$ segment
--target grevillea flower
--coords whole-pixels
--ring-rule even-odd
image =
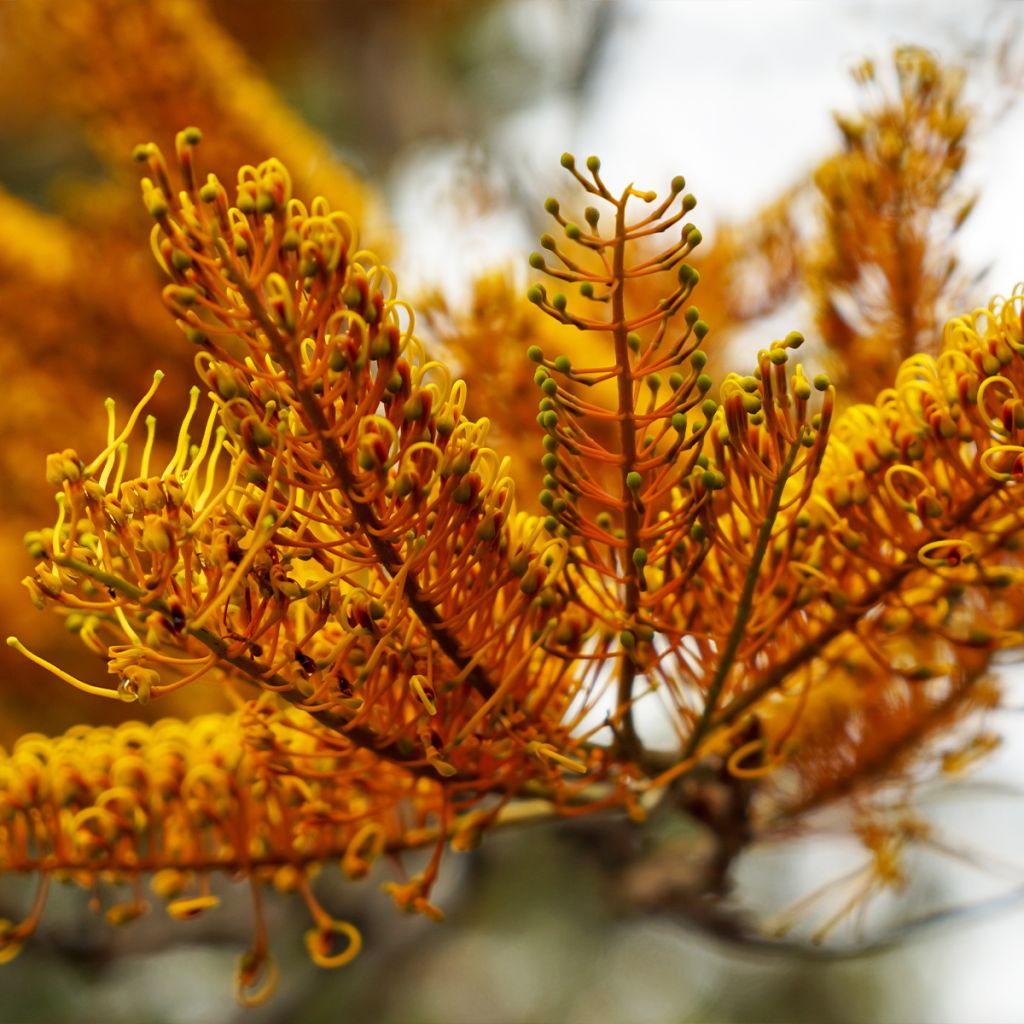
[[[548,508],[547,529],[572,541],[568,572],[577,574],[576,599],[605,627],[604,652],[618,661],[617,715],[625,749],[638,745],[632,715],[635,684],[661,691],[674,713],[687,758],[697,753],[731,677],[758,651],[787,606],[777,601],[768,615],[753,615],[759,588],[771,589],[784,570],[793,524],[780,511],[794,516],[806,501],[825,448],[833,392],[826,378],[815,382],[825,394],[821,412],[811,412],[812,389],[799,365],[789,374],[788,351],[804,340],[796,333],[760,354],[756,376],[729,375],[722,387],[720,403],[709,396],[712,385],[701,344],[710,328],[688,299],[701,275],[685,259],[702,240],[698,228],[682,223],[680,239],[654,254],[647,251],[648,240],[666,236],[697,203],[680,176],[673,180],[668,200],[629,187],[617,198],[603,184],[597,159],[588,160],[586,178],[568,155],[562,161],[593,198],[611,211],[610,233],[600,233],[601,209],[586,208],[586,230],[564,216],[558,203],[549,199],[548,210],[561,227],[570,250],[547,235],[540,241],[559,263],[551,266],[537,253],[530,262],[558,280],[576,285],[590,308],[580,313],[569,307],[566,295],[535,286],[530,297],[555,320],[613,339],[614,362],[577,368],[564,355],[548,359],[538,347],[531,351],[542,396],[539,422],[546,432],[544,461],[549,473],[540,502]],[[566,388],[563,380],[590,388],[613,385],[616,397],[610,410]],[[664,297],[646,308],[638,303],[634,282],[642,282],[640,297],[652,293],[648,278],[661,279]],[[627,216],[630,201],[654,206],[634,221]],[[596,425],[610,427],[614,440],[603,444]]]
[[[465,388],[424,358],[390,272],[358,248],[350,222],[318,199],[311,213],[291,196],[288,175],[277,161],[242,170],[236,207],[213,176],[200,188],[191,167],[197,131],[179,135],[179,158],[186,189],[174,196],[158,149],[142,146],[138,154],[149,166],[143,195],[154,220],[154,252],[173,282],[164,296],[193,345],[213,405],[195,446],[187,433],[199,400],[197,388],[171,460],[159,472],[151,468],[152,421],[132,480],[127,446],[146,399],[119,428],[111,411],[108,445],[87,464],[71,450],[50,457],[47,478],[61,490],[57,525],[32,540],[48,564],[29,582],[32,592],[52,597],[73,614],[86,642],[107,654],[113,687],[83,687],[132,701],[159,696],[219,670],[257,683],[399,763],[503,786],[489,741],[501,744],[499,760],[545,775],[547,745],[574,757],[576,744],[562,719],[580,684],[544,657],[543,649],[559,627],[566,599],[546,582],[559,574],[565,544],[544,535],[540,523],[514,514],[508,467],[483,445],[487,424],[464,417]],[[513,731],[508,706],[526,717]]]
[[[306,941],[314,961],[323,966],[339,966],[357,954],[361,939],[352,925],[332,919],[313,895],[309,878],[319,865],[335,859],[349,878],[362,877],[381,853],[437,841],[474,820],[464,811],[455,825],[440,784],[395,767],[315,726],[305,714],[277,710],[267,695],[232,715],[209,715],[189,721],[162,720],[151,726],[133,721],[115,728],[78,728],[55,740],[26,735],[0,761],[0,860],[8,870],[39,872],[43,892],[52,876],[91,890],[92,906],[114,925],[124,924],[147,911],[151,897],[159,897],[171,917],[185,920],[215,907],[220,900],[210,891],[211,871],[244,872],[253,890],[256,924],[255,943],[239,969],[239,995],[250,1001],[274,978],[260,907],[260,890],[266,886],[301,894],[309,907],[313,924]],[[0,959],[13,956],[34,924],[42,902],[21,923],[0,922]],[[151,874],[147,893],[142,874]]]
[[[722,841],[719,875],[740,848],[826,802],[856,796],[855,828],[870,858],[848,901],[820,924],[821,936],[873,892],[904,885],[903,850],[930,837],[908,804],[914,773],[956,770],[996,742],[986,726],[954,737],[953,724],[1000,701],[984,674],[994,651],[1020,644],[1022,621],[1016,487],[1024,472],[1022,293],[947,325],[942,354],[909,358],[878,401],[834,418],[835,387],[792,359],[804,340],[797,331],[759,351],[750,374],[728,374],[715,392],[702,345],[711,328],[690,300],[700,275],[689,260],[702,235],[686,218],[696,202],[676,177],[665,199],[633,187],[610,192],[596,158],[562,163],[591,202],[577,218],[549,199],[559,238],[545,234],[529,263],[575,295],[535,283],[527,298],[554,322],[546,344],[579,333],[590,363],[532,345],[543,473],[539,518],[517,510],[510,461],[487,446],[487,419],[468,416],[466,384],[425,353],[391,271],[358,243],[352,221],[320,198],[305,206],[279,160],[241,168],[233,203],[220,179],[196,172],[198,130],[176,138],[179,190],[157,146],[138,146],[155,259],[169,280],[163,299],[191,345],[206,394],[195,388],[173,452],[157,460],[147,394],[123,421],[109,403],[107,443],[89,460],[70,447],[48,457],[45,477],[57,493],[57,521],[26,538],[37,567],[25,582],[35,605],[58,608],[110,677],[82,679],[46,662],[12,637],[11,645],[81,691],[135,705],[202,683],[237,708],[232,715],[25,738],[0,761],[0,867],[41,874],[40,897],[27,920],[0,928],[3,956],[13,956],[38,919],[51,877],[87,885],[115,924],[144,910],[143,874],[179,918],[213,906],[210,872],[227,871],[253,886],[256,937],[239,970],[239,995],[252,1002],[274,982],[258,895],[267,884],[302,894],[314,920],[306,945],[317,964],[337,967],[359,951],[358,932],[328,915],[311,890],[318,867],[337,858],[348,878],[365,876],[376,856],[430,846],[426,869],[388,885],[398,907],[440,917],[430,895],[446,845],[464,848],[538,799],[545,815],[622,809],[638,820],[659,799],[706,823]],[[659,708],[677,737],[672,749],[649,750],[635,712],[641,701]],[[877,779],[905,782],[897,802],[870,799]]]
[[[953,238],[972,210],[975,199],[961,187],[960,177],[966,151],[964,142],[973,115],[963,97],[964,75],[960,68],[943,66],[933,54],[916,47],[901,47],[894,54],[895,89],[887,90],[872,61],[862,61],[853,74],[864,95],[864,111],[856,116],[835,116],[844,141],[842,151],[824,161],[815,173],[824,230],[807,255],[806,274],[818,328],[831,353],[834,374],[848,400],[872,401],[880,390],[891,385],[901,361],[920,351],[935,351],[943,319],[956,308],[961,298]]]
[[[131,442],[154,386],[122,424],[110,404],[107,445],[88,462],[70,448],[47,459],[47,481],[58,490],[58,520],[28,539],[39,565],[26,583],[36,603],[56,603],[85,644],[106,658],[109,686],[53,670],[77,689],[112,699],[144,703],[200,681],[215,682],[231,697],[246,683],[305,713],[306,731],[327,745],[319,777],[341,779],[332,757],[349,763],[354,773],[397,782],[382,804],[360,798],[369,821],[425,786],[441,844],[468,822],[490,821],[518,791],[546,795],[556,806],[599,807],[631,799],[613,780],[620,773],[578,727],[598,695],[568,657],[582,642],[588,626],[556,584],[565,559],[565,542],[545,534],[542,522],[515,513],[507,464],[484,446],[487,424],[464,416],[465,387],[424,356],[390,271],[358,247],[351,223],[318,199],[310,211],[291,195],[288,174],[276,160],[241,170],[235,207],[213,175],[199,186],[192,165],[199,132],[188,129],[177,140],[184,191],[174,194],[160,152],[150,145],[137,151],[149,170],[142,193],[154,221],[153,252],[171,279],[164,296],[193,345],[212,406],[193,443],[188,432],[200,404],[198,387],[167,465],[154,466],[154,419],[148,417],[139,454]],[[425,874],[393,890],[400,906],[435,913],[428,899],[437,861]],[[223,866],[250,874],[244,843],[224,850]],[[594,796],[588,788],[605,777],[613,782]],[[269,858],[294,867],[292,852]]]
[[[613,339],[595,331],[571,332],[541,314],[514,285],[511,274],[491,271],[476,279],[467,309],[454,308],[440,291],[419,297],[416,306],[426,326],[424,334],[472,379],[467,408],[471,414],[486,412],[491,420],[497,445],[512,458],[521,506],[543,489],[544,468],[537,463],[533,423],[534,369],[521,353],[534,345],[544,350],[556,349],[577,367],[615,362]],[[714,242],[705,250],[694,250],[688,260],[701,275],[701,314],[715,325],[715,336],[702,343],[709,373],[722,364],[729,339],[740,326],[773,310],[792,293],[796,282],[798,243],[792,210],[800,190],[792,189],[744,222],[719,225]],[[663,281],[656,275],[631,279],[629,299],[639,308],[656,305],[662,298]],[[584,392],[611,411],[617,402],[614,388],[585,388],[567,379],[562,386]],[[589,425],[605,446],[615,443],[608,421],[596,420]],[[651,246],[649,256],[658,255]]]

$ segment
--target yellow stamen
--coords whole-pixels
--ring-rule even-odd
[[[15,636],[9,636],[6,641],[8,645],[24,657],[43,668],[53,675],[77,689],[92,695],[114,700],[118,699],[117,693],[113,690],[92,685],[84,682],[66,672],[28,649]]]
[[[105,479],[113,463],[112,459],[119,445],[127,440],[144,408],[152,398],[164,376],[163,372],[158,370],[154,373],[152,385],[134,409],[120,435],[114,436],[114,404],[112,399],[107,399],[108,419],[108,440],[106,448],[86,467],[86,475],[93,475],[102,463],[107,462],[108,466],[104,470],[104,477],[100,482],[105,486]]]
[[[151,415],[147,415],[145,422],[147,433],[147,437],[140,462],[139,476],[144,479],[148,477],[149,473],[149,463],[155,439],[156,416]]]
[[[123,443],[118,446],[117,456],[118,454],[117,469],[111,491],[115,494],[120,487],[123,480],[127,461],[128,449],[127,443]]]
[[[200,445],[194,454],[191,465],[186,476],[181,484],[184,492],[187,494],[205,459],[209,448],[211,438],[219,409],[215,404],[211,409]]]
[[[165,479],[182,471],[189,452],[189,441],[188,428],[198,405],[199,388],[194,385],[189,391],[189,405],[180,427],[175,451],[160,477]]]

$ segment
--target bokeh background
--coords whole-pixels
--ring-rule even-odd
[[[831,111],[858,109],[850,68],[866,56],[884,66],[897,45],[918,44],[965,68],[973,116],[962,186],[979,198],[957,241],[962,299],[969,307],[1024,280],[1024,224],[1021,24],[1011,3],[690,3],[656,0],[8,0],[0,6],[0,374],[5,383],[0,460],[0,611],[5,627],[57,661],[85,664],[76,643],[33,609],[17,581],[29,568],[21,534],[52,517],[42,466],[47,452],[72,444],[86,452],[101,445],[104,395],[132,405],[157,365],[169,372],[156,409],[169,432],[183,409],[190,362],[159,302],[130,155],[131,144],[151,137],[165,145],[186,122],[204,128],[203,159],[229,179],[235,164],[275,154],[291,166],[300,190],[321,191],[358,216],[366,241],[389,254],[407,297],[419,297],[425,336],[487,380],[520,358],[526,325],[517,304],[543,198],[564,188],[557,162],[563,150],[601,154],[606,180],[659,189],[680,172],[696,196],[706,250],[742,284],[708,295],[724,363],[796,327],[813,337],[809,297],[800,290],[799,254],[816,230],[813,170],[841,144]],[[57,892],[32,947],[0,977],[0,1022],[87,1020],[211,1024],[224,1021],[541,1022],[1009,1022],[1024,1019],[1022,732],[1011,710],[999,720],[1007,742],[979,771],[923,796],[944,845],[918,855],[912,891],[884,904],[841,944],[821,948],[750,937],[774,910],[859,863],[839,811],[808,835],[752,849],[738,863],[729,918],[658,898],[662,887],[696,869],[701,836],[676,823],[658,823],[643,836],[621,822],[571,824],[494,837],[474,854],[450,858],[438,900],[449,916],[443,926],[399,917],[373,883],[337,887],[333,904],[364,929],[367,950],[347,970],[328,974],[309,965],[288,901],[272,903],[272,931],[284,978],[278,998],[257,1011],[238,1010],[229,979],[248,932],[246,899],[224,887],[228,911],[208,921],[169,925],[155,913],[126,931],[111,931],[87,912],[81,892]],[[0,741],[121,714],[76,695],[1,648]],[[0,888],[0,917],[24,900],[24,887],[7,879]],[[158,712],[189,715],[205,705],[193,696]],[[508,445],[532,443],[513,436],[514,415],[503,422]]]

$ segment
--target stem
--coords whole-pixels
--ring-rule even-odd
[[[623,608],[627,621],[632,622],[640,606],[640,570],[633,561],[633,552],[640,547],[640,518],[636,495],[626,481],[637,462],[635,415],[633,399],[633,378],[628,343],[625,306],[625,288],[626,208],[629,190],[617,202],[612,272],[614,283],[612,294],[612,318],[615,353],[617,366],[618,416],[622,456],[621,473],[621,496],[624,506],[624,519],[626,583]],[[624,754],[632,759],[639,753],[640,743],[636,730],[631,701],[636,672],[636,664],[630,652],[624,650],[621,660],[617,691],[617,703],[621,716],[621,730],[619,744]]]
[[[801,445],[799,434],[791,446],[773,487],[756,542],[736,611],[736,615],[714,676],[709,687],[706,700],[700,717],[682,754],[684,760],[692,756],[709,729],[728,676],[734,662],[753,608],[753,597],[758,577],[768,546],[787,480]]]

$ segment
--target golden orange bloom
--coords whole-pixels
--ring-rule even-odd
[[[918,351],[935,350],[942,322],[960,301],[952,239],[974,206],[974,197],[965,193],[959,182],[971,112],[963,98],[964,75],[961,69],[943,66],[933,54],[912,46],[895,51],[895,90],[886,90],[872,61],[862,62],[853,73],[865,96],[865,111],[858,116],[835,116],[844,141],[842,151],[822,163],[815,174],[825,231],[807,255],[806,274],[819,331],[832,356],[832,371],[849,400],[871,401],[881,389],[891,385],[900,362]]]
[[[995,651],[1020,644],[1024,624],[1016,488],[1024,474],[1024,292],[948,323],[941,353],[908,358],[876,401],[835,416],[835,386],[794,359],[804,337],[796,331],[758,351],[750,374],[728,373],[716,392],[702,345],[712,329],[691,300],[701,274],[690,261],[702,233],[686,219],[696,202],[678,176],[664,198],[632,186],[612,193],[595,158],[561,161],[588,199],[581,216],[548,199],[558,237],[545,233],[530,265],[548,276],[527,297],[552,322],[522,354],[535,371],[543,517],[518,509],[511,461],[488,446],[488,419],[469,415],[466,383],[425,352],[391,270],[360,244],[350,218],[319,198],[305,205],[280,160],[241,167],[234,192],[197,168],[198,129],[176,136],[178,188],[158,146],[136,147],[155,260],[168,280],[163,299],[194,351],[199,380],[172,451],[157,453],[154,418],[145,414],[161,375],[126,418],[109,402],[106,442],[92,459],[66,447],[46,459],[46,481],[56,492],[56,520],[26,538],[36,567],[24,583],[37,607],[55,607],[107,673],[66,673],[12,637],[11,646],[81,692],[137,705],[204,683],[238,708],[233,715],[24,738],[0,763],[0,867],[42,874],[41,898],[26,921],[0,930],[10,956],[35,925],[51,876],[104,888],[129,888],[105,912],[117,924],[144,910],[141,876],[149,871],[172,916],[191,917],[216,903],[207,878],[218,869],[248,878],[255,896],[255,939],[239,970],[239,996],[253,1002],[274,983],[258,894],[268,884],[301,894],[314,920],[305,944],[316,963],[337,967],[359,952],[359,933],[321,908],[310,885],[317,866],[337,858],[349,879],[363,878],[380,853],[432,846],[426,869],[387,886],[399,908],[441,918],[430,897],[446,845],[463,850],[535,799],[553,816],[618,809],[641,821],[648,806],[666,799],[732,843],[723,863],[754,838],[788,826],[816,807],[851,795],[869,862],[843,905],[820,925],[822,938],[864,898],[904,884],[903,849],[930,836],[909,805],[915,775],[956,771],[996,743],[985,722],[950,745],[953,725],[1000,702],[984,674]],[[649,750],[638,722],[641,703],[658,707],[676,735],[672,749]],[[877,780],[903,783],[899,806],[871,800]]]
[[[381,853],[438,841],[457,830],[439,783],[408,773],[322,729],[297,712],[280,712],[266,696],[233,715],[208,715],[189,721],[129,722],[117,727],[78,728],[52,741],[30,733],[0,758],[0,860],[6,869],[39,873],[43,895],[51,877],[90,889],[93,908],[113,924],[122,925],[147,911],[154,895],[172,917],[184,920],[215,908],[220,900],[211,892],[210,875],[219,871],[248,877],[256,903],[256,938],[239,971],[239,993],[250,1001],[274,976],[259,910],[259,890],[267,886],[301,894],[309,906],[313,926],[306,940],[311,956],[320,966],[340,966],[358,952],[361,938],[350,924],[332,919],[313,895],[310,881],[320,865],[336,859],[348,877],[362,877]],[[43,910],[41,899],[25,922],[0,922],[0,960],[14,956]],[[143,874],[152,875],[146,892]]]

